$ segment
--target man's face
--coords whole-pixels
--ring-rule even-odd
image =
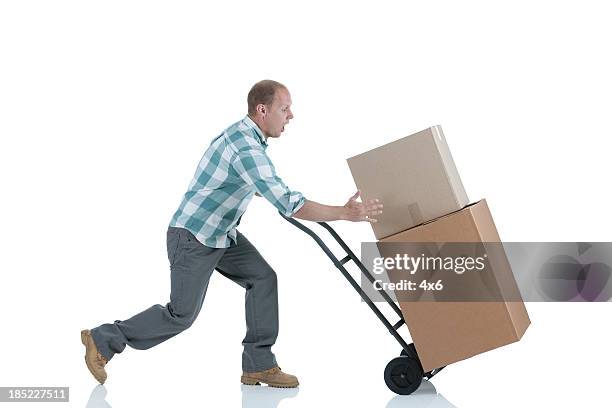
[[[293,117],[293,115],[290,108],[292,103],[290,93],[285,89],[281,88],[276,90],[274,99],[271,105],[266,107],[266,113],[263,119],[261,129],[267,137],[278,138],[284,130],[285,126]]]

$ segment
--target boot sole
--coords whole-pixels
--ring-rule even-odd
[[[251,379],[247,377],[242,376],[241,379],[241,383],[247,385],[261,385],[259,381],[254,379]]]
[[[101,384],[104,384],[105,380],[105,379],[100,378],[95,372],[91,366],[87,358],[87,356],[84,357],[87,367],[96,380]],[[81,339],[82,343],[86,348],[87,351],[87,344],[88,330],[82,330],[81,333]]]
[[[298,387],[299,383],[292,384],[288,384],[270,383],[260,380],[248,377],[242,376],[241,377],[241,383],[247,385],[261,385],[261,383],[267,384],[268,386],[276,388],[294,388]]]

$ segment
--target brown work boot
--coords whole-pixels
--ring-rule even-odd
[[[108,361],[99,353],[91,335],[90,330],[81,330],[81,339],[82,343],[86,348],[85,361],[88,368],[91,373],[100,384],[104,384],[107,378],[107,374],[104,368]]]
[[[272,387],[287,388],[293,388],[298,386],[299,384],[297,377],[283,372],[281,371],[280,367],[275,367],[270,369],[262,371],[250,373],[243,372],[241,379],[241,383],[248,385],[260,385],[260,383],[265,383]]]

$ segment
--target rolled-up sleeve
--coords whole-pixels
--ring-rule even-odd
[[[274,166],[263,149],[253,148],[246,148],[238,151],[232,163],[234,168],[238,174],[248,185],[252,185],[259,194],[265,198],[279,210],[283,214],[288,217],[292,216],[305,204],[305,198],[302,193],[290,190],[280,178],[276,174]]]

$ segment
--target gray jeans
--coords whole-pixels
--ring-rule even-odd
[[[278,332],[278,303],[276,274],[251,243],[239,231],[237,235],[237,245],[229,248],[212,248],[204,246],[186,229],[170,227],[167,233],[167,247],[171,273],[171,287],[170,302],[164,306],[157,304],[124,321],[116,320],[112,323],[103,324],[91,330],[92,337],[100,353],[109,360],[117,353],[121,353],[127,345],[136,349],[148,349],[178,334],[191,326],[200,312],[211,275],[215,268],[222,274],[246,289],[246,315],[247,331],[243,343],[242,367],[245,372],[252,372],[264,370],[277,366],[276,360],[271,348],[276,340]]]

